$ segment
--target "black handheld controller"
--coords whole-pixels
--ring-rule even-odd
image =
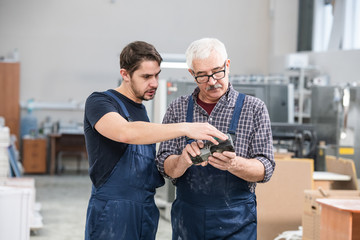
[[[211,156],[214,152],[218,152],[222,153],[224,151],[228,151],[235,152],[234,143],[233,145],[233,140],[230,134],[227,134],[228,138],[228,139],[224,141],[220,140],[217,139],[219,143],[220,144],[216,145],[209,141],[210,142],[205,143],[203,148],[199,150],[201,151],[201,153],[195,157],[192,157],[190,154],[191,161],[192,159],[193,164],[198,164],[202,162],[207,161],[209,156]]]

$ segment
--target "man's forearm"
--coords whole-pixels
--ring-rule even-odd
[[[187,169],[187,168],[191,166],[185,159],[182,159],[182,155],[171,155],[165,160],[164,165],[164,170],[167,175],[174,179],[179,177],[183,175]]]
[[[234,175],[239,177],[249,182],[258,182],[263,180],[265,175],[265,168],[263,164],[257,159],[256,158],[252,159],[247,159],[240,157],[236,157],[228,170],[228,171]]]

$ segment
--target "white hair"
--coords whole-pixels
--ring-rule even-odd
[[[208,58],[213,51],[215,51],[219,53],[223,59],[225,61],[228,57],[227,52],[225,46],[222,42],[215,38],[202,38],[191,43],[189,47],[187,48],[186,53],[186,62],[189,68],[193,70],[193,60],[196,59],[204,59]]]

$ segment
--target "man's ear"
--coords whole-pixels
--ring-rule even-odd
[[[194,74],[193,70],[189,68],[188,71],[191,75],[191,76],[195,77]],[[197,83],[195,79],[194,78],[194,82]]]
[[[123,81],[130,81],[130,76],[127,70],[125,69],[120,69],[120,74],[122,77]]]
[[[226,67],[229,75],[230,71],[230,59],[227,59],[226,62]]]
[[[189,68],[188,71],[193,77],[194,75],[192,69]]]

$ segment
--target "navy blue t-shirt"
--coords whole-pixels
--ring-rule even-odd
[[[95,187],[101,186],[107,179],[120,158],[126,150],[128,144],[114,141],[105,137],[96,131],[94,127],[101,117],[110,112],[116,112],[120,114],[125,118],[125,116],[116,100],[102,92],[93,92],[87,99],[85,105],[84,126],[84,130],[89,162],[89,175]],[[133,121],[144,121],[149,122],[145,106],[142,104],[137,103],[133,101],[116,91],[111,89],[110,91],[118,97],[124,104],[130,116]]]

